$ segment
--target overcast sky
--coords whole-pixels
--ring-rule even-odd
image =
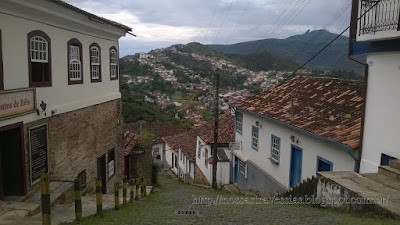
[[[67,2],[92,13],[121,23],[132,27],[137,37],[127,36],[120,39],[120,56],[124,55],[150,51],[151,49],[167,47],[174,44],[184,44],[195,41],[205,44],[227,44],[269,38],[284,38],[310,30],[325,28],[331,32],[338,33],[349,25],[351,0],[230,0],[64,0]]]

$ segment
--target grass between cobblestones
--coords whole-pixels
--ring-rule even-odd
[[[156,190],[156,193],[148,196],[145,200],[136,201],[132,204],[121,207],[119,211],[106,211],[100,216],[96,216],[85,218],[81,224],[93,225],[122,224],[228,224],[232,225],[239,224],[337,224],[399,224],[399,221],[368,215],[349,213],[339,211],[329,208],[323,208],[307,205],[262,205],[258,204],[228,205],[197,205],[193,204],[193,196],[198,197],[217,198],[217,196],[232,197],[244,197],[223,191],[215,190],[209,190],[181,183],[162,175],[160,177],[160,188]],[[197,210],[200,215],[176,215],[174,210]]]

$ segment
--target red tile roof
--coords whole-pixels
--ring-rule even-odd
[[[236,102],[231,103],[231,105],[278,120],[285,123],[313,133],[326,138],[349,146],[353,149],[357,149],[360,145],[360,137],[363,99],[364,87],[364,83],[359,81],[344,80],[333,78],[296,77],[272,89]],[[293,116],[291,116],[291,99],[293,96]]]
[[[95,15],[79,8],[63,1],[59,0],[48,0],[54,3],[69,9],[87,16],[90,17],[94,18],[100,21],[119,28],[124,30],[127,32],[132,30],[133,29],[128,26],[124,25],[108,19]]]
[[[140,137],[140,135],[132,133],[133,132],[127,131],[124,134],[125,143],[124,148],[124,154],[128,156],[137,143]]]
[[[229,144],[229,143],[234,141],[234,117],[228,114],[224,114],[219,117],[218,136],[218,144]],[[202,140],[208,144],[213,144],[214,142],[214,120],[211,121],[199,127],[195,128],[194,127],[194,131],[202,138]]]
[[[146,130],[152,133],[155,137],[155,144],[164,142],[162,140],[163,137],[171,136],[182,133],[186,132],[188,131],[175,124],[163,122],[149,122],[142,125],[142,130]],[[125,131],[129,130],[131,132],[138,134],[140,133],[140,124],[138,123],[127,123],[129,124],[124,124],[124,129]]]
[[[167,145],[168,144],[176,153],[180,149],[190,161],[194,161],[195,159],[197,140],[197,134],[193,131],[189,131],[184,133],[183,133],[173,136],[164,137],[163,139]]]

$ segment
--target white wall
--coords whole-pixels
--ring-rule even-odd
[[[176,167],[175,168],[172,162],[172,157],[174,157],[177,153],[173,151],[167,143],[165,145],[166,155],[166,159],[167,167],[168,165],[170,169],[171,169],[176,175],[178,171]],[[179,158],[178,159],[179,161]]]
[[[235,137],[235,141],[241,141],[243,153],[255,164],[285,187],[289,188],[289,175],[290,167],[291,145],[292,143],[290,137],[293,135],[300,141],[294,145],[302,149],[302,180],[316,174],[317,155],[332,162],[333,164],[333,171],[354,171],[354,160],[345,150],[334,145],[303,134],[272,121],[266,119],[260,116],[253,115],[249,113],[243,113],[243,128],[242,135],[236,132]],[[272,162],[269,158],[271,154],[270,152],[271,144],[271,133],[280,138],[280,161],[279,165]],[[259,144],[258,151],[251,149],[251,133],[252,125],[256,125],[256,121],[260,122],[262,127],[259,130]]]
[[[210,183],[212,183],[212,164],[208,164],[208,167],[205,166],[205,149],[208,149],[208,157],[212,157],[211,152],[212,147],[211,145],[207,145],[198,135],[197,137],[196,152],[196,164],[200,169]],[[230,162],[218,162],[217,165],[217,185],[220,186],[225,184],[229,184],[230,180]],[[203,147],[200,149],[201,153],[200,159],[198,156],[199,146],[199,141]],[[229,152],[228,158],[230,158],[230,152],[226,149],[228,148],[224,148],[224,152]]]
[[[396,158],[400,158],[400,149],[398,145],[398,139],[400,123],[400,119],[399,115],[400,109],[400,103],[399,99],[400,93],[400,52],[394,52],[390,53],[378,53],[368,54],[367,61],[369,65],[369,72],[365,120],[362,157],[360,171],[362,173],[374,173],[378,171],[378,167],[380,163],[382,153]]]
[[[52,87],[43,87],[37,88],[37,107],[43,100],[47,105],[47,117],[51,116],[51,110],[57,110],[57,114],[66,112],[120,98],[119,85],[119,81],[115,80],[111,81],[109,74],[109,51],[110,47],[114,46],[118,48],[118,35],[110,36],[102,36],[101,33],[94,35],[83,34],[80,29],[84,28],[84,26],[77,28],[76,32],[54,26],[50,26],[45,24],[7,15],[0,13],[0,28],[2,31],[2,46],[4,74],[4,86],[5,90],[25,88],[29,87],[27,35],[30,31],[40,30],[46,33],[51,39]],[[83,84],[68,85],[67,43],[71,38],[76,38],[82,43],[83,65]],[[90,77],[89,54],[89,45],[95,42],[99,44],[101,48],[102,72],[102,82],[96,83],[91,83]],[[35,112],[28,115],[16,118],[0,121],[0,126],[23,121],[25,123],[31,122],[45,117],[44,114],[38,116]],[[52,23],[52,17],[49,17],[47,23]],[[66,24],[68,20],[63,20]]]
[[[211,155],[211,147],[204,142],[199,136],[197,136],[196,153],[196,164],[199,168],[203,174],[207,179],[211,184],[211,182],[212,178],[210,170],[210,166],[208,163],[208,169],[205,165],[205,150],[208,149],[208,157],[212,156]],[[200,150],[201,151],[201,155],[199,159],[198,155],[198,151]],[[202,147],[199,149],[199,141],[200,141]]]
[[[179,176],[183,176],[185,174],[189,173],[190,176],[193,180],[194,178],[194,162],[192,162],[189,160],[181,149],[179,149],[178,157],[179,167],[183,174],[179,174]],[[182,154],[182,158],[181,156]]]

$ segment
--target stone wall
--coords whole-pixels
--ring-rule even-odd
[[[133,150],[129,156],[129,179],[134,179],[144,177],[149,185],[151,182],[151,172],[153,159],[152,158],[152,153],[151,149],[149,150],[143,151],[143,154],[135,154],[135,152],[139,152],[142,150],[136,150],[138,151]]]
[[[195,165],[194,178],[194,182],[195,184],[199,184],[211,186],[210,182],[207,179],[200,169],[197,165]]]
[[[111,177],[108,176],[108,168],[107,171],[107,192],[113,191],[113,183],[122,179],[124,171],[123,139],[121,117],[121,101],[119,99],[61,114],[52,116],[41,120],[30,123],[24,125],[26,156],[27,177],[28,191],[34,190],[37,185],[31,186],[30,179],[29,136],[29,129],[44,124],[48,124],[48,152],[49,172],[51,179],[68,180],[74,180],[81,171],[86,170],[86,179],[88,183],[97,177],[97,158],[106,155],[107,162],[107,154],[110,150],[115,149],[115,174]],[[88,190],[94,190],[96,184],[92,183],[88,186]]]

